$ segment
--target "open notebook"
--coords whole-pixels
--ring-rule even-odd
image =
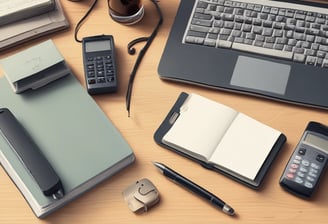
[[[182,93],[174,106],[155,134],[155,141],[199,162],[203,165],[209,168],[221,171],[253,187],[258,187],[274,158],[286,140],[285,136],[280,132],[252,118],[229,107],[195,94],[190,94]]]

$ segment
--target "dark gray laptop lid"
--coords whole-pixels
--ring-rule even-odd
[[[237,50],[213,48],[182,43],[184,32],[195,0],[181,0],[179,8],[163,53],[158,67],[158,71],[160,78],[170,80],[194,84],[206,87],[252,95],[290,103],[322,108],[328,109],[328,98],[324,97],[328,91],[328,73],[327,69],[314,67],[289,61],[237,51]]]

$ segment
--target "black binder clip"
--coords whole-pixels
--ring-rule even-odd
[[[123,194],[124,199],[128,204],[129,209],[134,212],[148,211],[149,208],[153,206],[159,202],[159,193],[157,189],[153,183],[149,180],[145,178],[136,182],[125,189],[122,194]]]

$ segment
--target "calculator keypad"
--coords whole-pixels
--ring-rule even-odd
[[[325,156],[321,154],[317,154],[314,160],[311,162],[305,158],[306,153],[306,149],[304,148],[300,148],[297,155],[294,157],[289,167],[287,174],[287,178],[297,183],[306,187],[307,188],[314,188],[317,181],[319,177],[320,171],[321,168],[322,170],[322,163],[325,159]]]
[[[97,56],[95,57],[91,57],[87,58],[87,80],[89,85],[97,84],[102,83],[107,83],[114,82],[115,78],[113,66],[113,62],[111,56]]]

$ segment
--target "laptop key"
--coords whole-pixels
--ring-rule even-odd
[[[212,15],[199,13],[195,13],[194,16],[195,20],[196,19],[211,20],[212,19]]]
[[[307,56],[306,58],[306,62],[305,63],[309,65],[315,65],[316,63],[316,57],[311,56]]]
[[[248,52],[261,54],[276,57],[288,59],[292,59],[293,57],[293,53],[291,52],[278,50],[269,48],[265,48],[256,46],[249,45],[238,43],[233,43],[232,45],[232,49],[234,49]]]
[[[303,54],[301,54],[295,53],[293,57],[293,59],[296,63],[297,62],[303,63],[305,61],[305,57],[307,57]]]
[[[209,46],[214,47],[216,46],[216,40],[215,39],[207,38],[206,40],[205,38],[204,44],[205,46]]]
[[[328,59],[324,59],[323,62],[322,67],[328,68]]]
[[[218,47],[227,48],[231,48],[232,44],[232,42],[231,41],[223,40],[218,39],[216,43],[217,48]]]
[[[210,27],[212,27],[212,23],[214,23],[210,20],[196,19],[192,19],[192,20],[191,24],[203,26]]]
[[[204,38],[206,37],[207,33],[195,31],[188,31],[187,36],[199,37]]]
[[[211,28],[207,27],[192,25],[190,26],[190,30],[195,31],[202,32],[206,33],[210,31]]]
[[[185,43],[199,44],[203,44],[204,42],[204,38],[194,37],[190,36],[186,36],[185,41]]]

